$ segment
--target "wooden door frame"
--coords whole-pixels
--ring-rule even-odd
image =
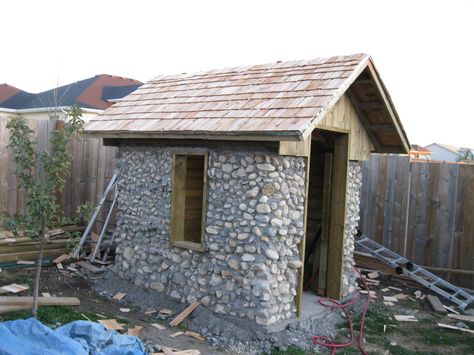
[[[332,188],[330,207],[329,230],[328,252],[327,265],[326,290],[326,296],[333,299],[340,300],[342,296],[343,286],[342,282],[344,261],[344,248],[345,236],[347,181],[349,162],[349,134],[335,134],[333,163]]]
[[[335,299],[340,300],[342,295],[342,282],[344,259],[344,248],[346,209],[347,180],[349,161],[349,156],[350,136],[349,132],[333,132],[335,138],[334,145],[334,150],[332,159],[331,192],[329,207],[327,257],[326,280],[326,296]],[[306,230],[308,215],[308,200],[311,153],[310,151],[306,161],[306,191],[304,213],[304,235],[299,247],[300,256],[302,264],[300,271],[297,289],[296,304],[298,317],[302,317],[302,302],[304,271],[305,248],[306,236]]]

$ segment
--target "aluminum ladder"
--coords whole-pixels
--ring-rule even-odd
[[[105,261],[110,250],[114,242],[115,234],[109,237],[108,241],[104,243],[110,219],[111,216],[118,197],[117,178],[117,172],[112,177],[97,206],[79,242],[75,248],[72,257],[78,258],[81,250],[88,240],[89,235],[100,211],[103,207],[108,195],[114,190],[113,199],[108,212],[97,241],[95,241],[95,247],[89,258],[91,262],[94,262],[98,253],[100,252],[101,248],[107,248],[103,256],[102,260]]]
[[[394,268],[398,274],[402,274],[410,278],[424,286],[449,300],[457,305],[459,309],[464,310],[470,303],[474,301],[474,295],[473,295],[435,275],[389,249],[370,239],[366,236],[362,235],[360,238],[355,240],[356,245],[366,250],[378,259]]]

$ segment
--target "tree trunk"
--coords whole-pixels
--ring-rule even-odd
[[[41,269],[44,251],[45,241],[46,243],[45,236],[45,230],[44,219],[43,219],[41,228],[40,233],[40,240],[39,253],[37,261],[34,288],[33,297],[32,312],[32,316],[37,319],[38,298],[40,282]]]

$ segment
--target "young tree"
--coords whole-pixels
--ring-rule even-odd
[[[35,149],[36,142],[30,136],[34,132],[28,127],[24,118],[20,116],[12,117],[7,126],[11,133],[9,146],[12,150],[16,167],[16,174],[19,180],[19,187],[26,191],[26,215],[21,217],[10,217],[10,221],[24,230],[25,234],[39,237],[39,252],[36,269],[33,297],[32,315],[36,318],[41,269],[42,262],[46,240],[45,234],[47,228],[52,226],[58,220],[59,206],[57,202],[56,193],[61,192],[64,187],[66,175],[70,172],[71,158],[68,147],[74,135],[83,131],[82,111],[79,107],[73,106],[67,110],[64,126],[55,130],[52,134],[50,140],[50,149],[39,152]],[[39,164],[43,165],[40,170]]]

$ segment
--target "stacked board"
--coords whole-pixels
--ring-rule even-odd
[[[8,231],[0,231],[0,263],[15,263],[20,260],[36,260],[39,252],[39,239],[20,235],[17,239],[14,237],[12,232]],[[46,233],[47,239],[44,251],[44,257],[56,257],[70,251],[70,238],[67,232],[80,231],[84,228],[76,226],[66,226],[62,228],[50,230]]]

